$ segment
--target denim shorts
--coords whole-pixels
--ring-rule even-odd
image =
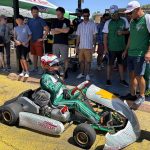
[[[141,57],[137,56],[139,57],[133,56],[128,56],[128,58],[127,63],[129,72],[133,72],[132,71],[138,76],[143,76],[145,73],[145,71],[144,68],[145,70],[144,63],[145,65],[145,61],[144,57]]]

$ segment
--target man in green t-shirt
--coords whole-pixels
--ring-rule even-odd
[[[125,13],[130,13],[132,18],[130,25],[130,35],[127,46],[122,56],[124,58],[127,54],[128,52],[128,67],[130,74],[130,91],[131,93],[125,96],[124,99],[135,100],[135,104],[139,105],[145,101],[145,91],[146,85],[145,80],[143,76],[145,74],[145,70],[143,70],[143,66],[145,63],[150,61],[150,15],[144,13],[140,6],[139,2],[135,1],[131,1],[133,2],[128,3],[127,10],[126,9]],[[140,92],[140,94],[137,99],[136,94],[136,89],[139,84]]]
[[[128,87],[128,83],[124,80],[123,61],[122,57],[122,53],[125,48],[126,44],[125,43],[125,34],[126,34],[130,33],[128,32],[129,24],[126,18],[122,17],[119,16],[118,6],[114,5],[113,4],[110,8],[111,19],[107,21],[106,22],[103,29],[104,37],[104,54],[107,55],[108,53],[109,61],[107,67],[107,78],[106,85],[109,86],[111,85],[111,79],[112,65],[113,65],[116,58],[119,66],[120,80],[120,84],[122,84],[124,86]]]

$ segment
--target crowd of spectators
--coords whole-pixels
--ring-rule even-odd
[[[120,79],[120,84],[126,87],[130,87],[130,94],[126,95],[124,99],[134,100],[137,105],[145,101],[145,90],[150,88],[150,70],[149,64],[150,60],[150,15],[144,13],[140,5],[137,1],[131,1],[128,5],[126,9],[124,17],[120,16],[118,6],[114,5],[110,6],[109,13],[106,13],[102,16],[100,24],[96,25],[94,21],[90,20],[90,10],[86,8],[79,12],[78,18],[73,21],[73,24],[76,24],[74,30],[76,34],[76,46],[75,44],[76,54],[78,55],[80,67],[80,73],[77,77],[77,79],[84,78],[84,76],[86,80],[91,80],[90,76],[92,57],[93,53],[97,52],[97,69],[101,70],[105,67],[103,62],[106,60],[107,67],[107,75],[106,86],[112,86],[111,78],[114,65],[116,65],[119,71]],[[53,54],[54,54],[61,59],[64,65],[64,77],[68,79],[68,36],[71,29],[70,25],[70,21],[64,17],[65,9],[59,6],[56,10],[56,14],[57,18],[53,20],[50,27],[46,24],[45,20],[39,17],[39,8],[35,6],[31,8],[31,12],[33,17],[26,22],[23,16],[19,15],[16,20],[17,25],[14,29],[14,41],[16,46],[17,58],[19,59],[22,69],[21,76],[29,77],[29,73],[40,74],[44,73],[38,64],[38,59],[44,55],[44,51],[43,44],[48,34],[53,35]],[[7,18],[4,16],[0,16],[0,60],[1,66],[3,71],[10,71],[11,68],[10,63],[10,32],[7,26]],[[27,58],[30,51],[33,58],[33,70],[29,71],[29,66],[27,62]],[[124,77],[124,73],[127,65],[129,72],[130,83],[128,84]],[[7,62],[5,66],[4,59],[4,50],[5,48]],[[140,91],[138,98],[136,92],[138,86]],[[98,44],[97,48],[96,50],[96,44]],[[80,19],[82,15],[83,19]]]

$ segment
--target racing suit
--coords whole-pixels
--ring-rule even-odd
[[[100,120],[100,116],[85,103],[83,102],[78,98],[80,94],[77,92],[76,94],[72,95],[71,96],[71,91],[73,90],[69,90],[68,89],[67,94],[69,94],[70,98],[68,99],[65,98],[63,92],[66,88],[66,87],[59,79],[48,73],[45,73],[41,78],[40,84],[42,89],[48,91],[51,95],[51,101],[54,106],[62,105],[66,105],[69,109],[74,109],[79,112],[85,117],[92,121],[94,123],[98,123]]]

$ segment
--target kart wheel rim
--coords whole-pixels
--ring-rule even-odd
[[[88,137],[86,133],[82,132],[78,132],[76,138],[77,136],[77,139],[78,143],[84,145],[88,143]]]
[[[6,122],[10,122],[12,119],[11,113],[7,111],[3,112],[3,117]]]

